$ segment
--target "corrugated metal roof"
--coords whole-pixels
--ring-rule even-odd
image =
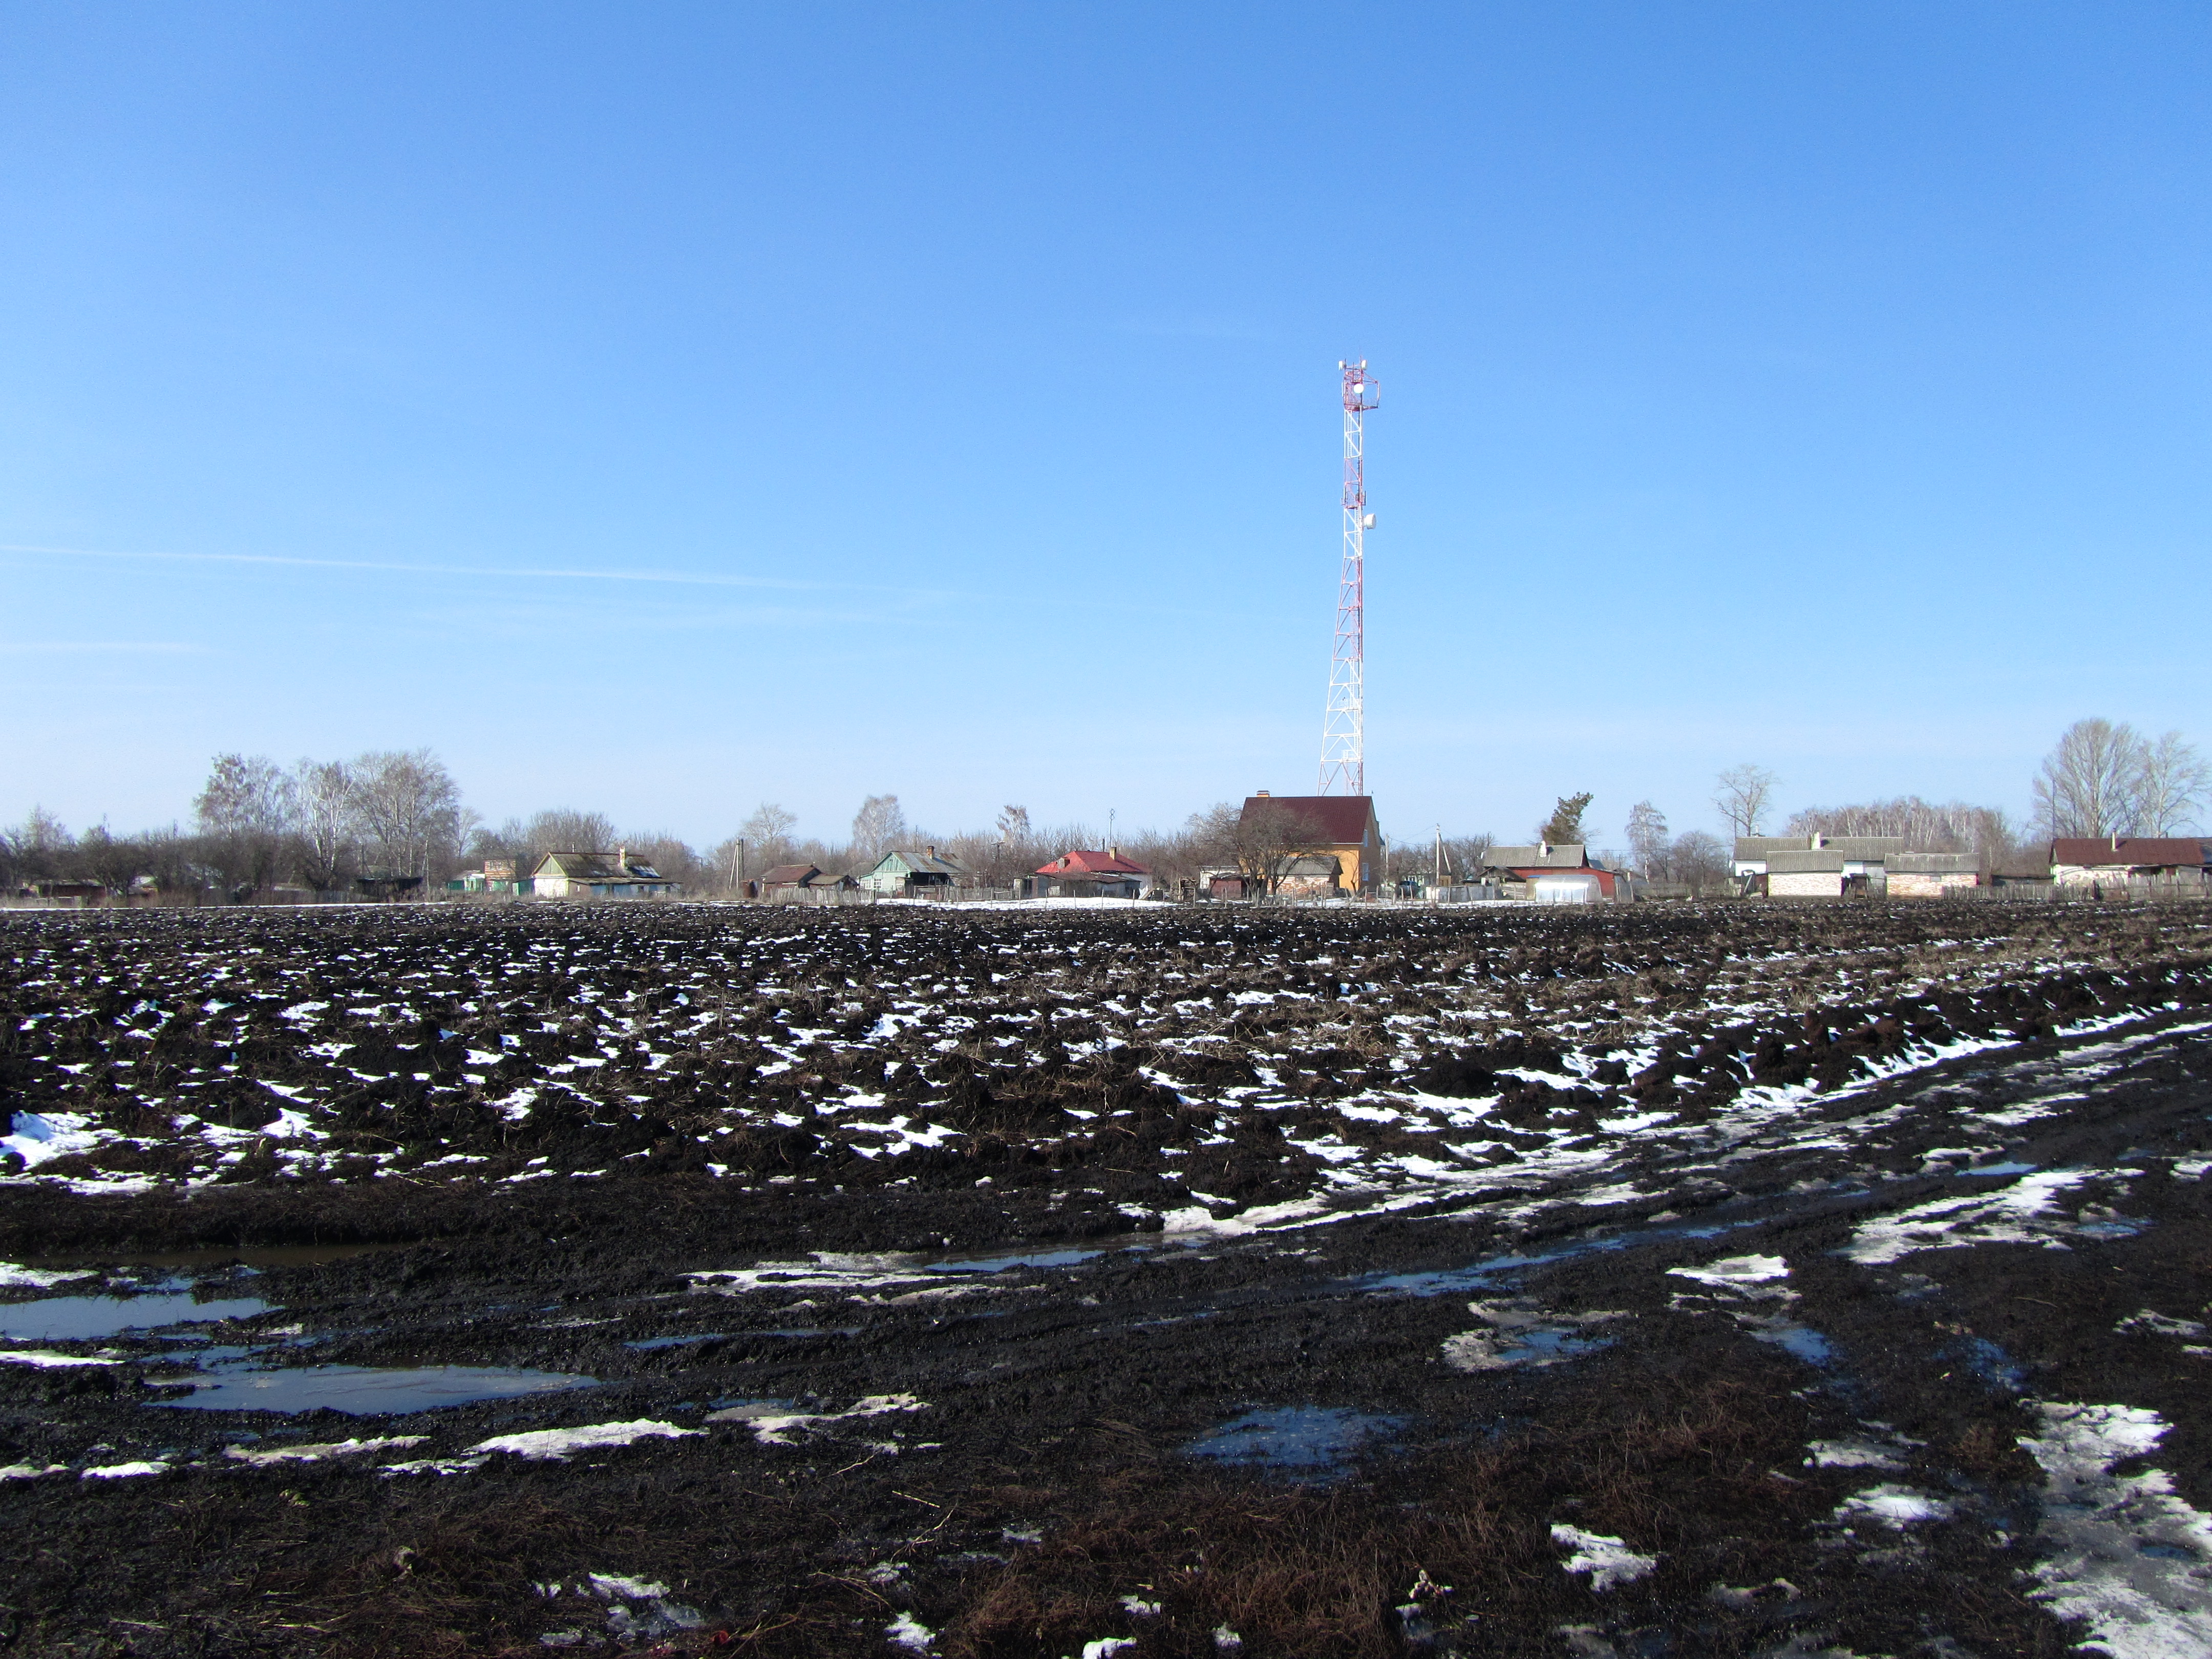
[[[757,878],[763,885],[799,884],[820,873],[818,866],[810,864],[786,864],[771,868]]]
[[[1365,796],[1285,796],[1272,795],[1247,797],[1240,815],[1240,823],[1251,818],[1255,811],[1272,807],[1314,820],[1328,836],[1329,845],[1367,845],[1375,823],[1372,799]]]

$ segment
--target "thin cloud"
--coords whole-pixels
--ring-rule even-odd
[[[182,642],[143,641],[0,641],[0,655],[57,654],[73,653],[165,654],[204,653],[209,648],[202,645]]]
[[[452,577],[559,579],[657,585],[799,591],[906,592],[909,590],[855,584],[812,582],[761,577],[691,573],[524,567],[489,567],[321,558],[296,556],[151,551],[126,551],[0,543],[0,552],[89,559],[304,568]]]

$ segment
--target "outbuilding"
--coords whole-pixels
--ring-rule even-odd
[[[1604,902],[1628,896],[1619,875],[1589,856],[1585,844],[1544,843],[1529,846],[1493,846],[1483,855],[1484,866],[1506,878],[1527,884],[1527,896],[1538,902],[1550,903]]]
[[[2205,881],[2212,856],[2208,856],[2208,843],[2197,838],[2113,836],[2107,838],[2059,838],[2052,843],[2051,861],[2053,880],[2063,885],[2154,881],[2173,883]]]
[[[1981,856],[1972,853],[1904,853],[1891,854],[1886,858],[1887,896],[1895,898],[1939,898],[1955,890],[1974,888],[1983,884]]]

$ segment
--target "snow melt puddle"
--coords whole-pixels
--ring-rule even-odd
[[[1864,1266],[1888,1264],[1919,1250],[1992,1243],[2028,1243],[2061,1249],[2072,1237],[2098,1239],[2128,1237],[2140,1231],[2145,1224],[2086,1206],[2078,1218],[2059,1211],[2057,1196],[2094,1178],[2141,1175],[2141,1170],[2100,1170],[2076,1168],[2043,1172],[2022,1177],[1998,1193],[1934,1200],[1862,1224],[1840,1254]]]
[[[1669,1299],[1672,1310],[1695,1313],[1726,1310],[1734,1322],[1754,1340],[1777,1345],[1807,1364],[1825,1368],[1834,1358],[1832,1344],[1824,1334],[1779,1311],[1798,1297],[1781,1282],[1790,1272],[1783,1257],[1753,1255],[1718,1260],[1701,1267],[1677,1267],[1668,1270],[1670,1276],[1684,1278],[1708,1287],[1704,1292],[1679,1292]],[[1772,1304],[1774,1311],[1759,1311],[1760,1304]]]
[[[1406,1424],[1404,1419],[1334,1407],[1297,1407],[1251,1411],[1233,1419],[1186,1447],[1188,1453],[1229,1464],[1305,1475],[1332,1473],[1371,1443],[1388,1440]]]
[[[1553,1523],[1549,1529],[1553,1541],[1575,1552],[1561,1566],[1570,1575],[1589,1574],[1592,1590],[1599,1593],[1641,1578],[1654,1570],[1657,1558],[1629,1550],[1621,1537],[1596,1534],[1565,1523]]]
[[[351,1415],[398,1415],[485,1400],[507,1398],[597,1386],[597,1380],[588,1376],[496,1367],[443,1366],[402,1369],[329,1365],[268,1370],[218,1365],[209,1376],[191,1379],[194,1391],[190,1396],[148,1401],[149,1405],[191,1409],[295,1413],[328,1409]]]
[[[1352,1291],[1427,1297],[1462,1291],[1488,1289],[1495,1279],[1596,1253],[1616,1251],[1653,1243],[1679,1239],[1701,1240],[1718,1237],[1738,1228],[1762,1224],[1760,1220],[1747,1219],[1720,1224],[1660,1224],[1600,1234],[1567,1243],[1550,1250],[1530,1255],[1511,1255],[1487,1258],[1462,1268],[1417,1273],[1363,1274],[1346,1282]]]
[[[270,1304],[257,1298],[238,1298],[197,1301],[190,1291],[130,1297],[61,1297],[0,1306],[0,1337],[40,1340],[84,1340],[105,1339],[129,1330],[154,1329],[177,1324],[251,1318],[270,1310]]]
[[[2176,1495],[2170,1475],[2157,1469],[2124,1477],[2112,1473],[2116,1464],[2151,1452],[2171,1426],[2154,1411],[2123,1406],[2046,1402],[2039,1406],[2045,1433],[2020,1442],[2044,1468],[2049,1482],[2038,1542],[2050,1553],[2031,1572],[2041,1588],[2032,1593],[2062,1619],[2083,1622],[2087,1636],[2116,1659],[2191,1659],[2212,1650],[2212,1599],[2206,1588],[2212,1573],[2212,1518]]]
[[[1454,1370],[1472,1372],[1498,1370],[1521,1366],[1546,1367],[1577,1359],[1611,1346],[1611,1339],[1585,1334],[1586,1328],[1626,1316],[1620,1311],[1599,1311],[1571,1316],[1545,1310],[1527,1297],[1504,1301],[1469,1303],[1469,1310],[1491,1328],[1448,1337],[1442,1346],[1444,1362]]]

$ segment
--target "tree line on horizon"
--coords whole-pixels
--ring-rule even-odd
[[[490,825],[465,806],[458,783],[427,747],[283,766],[266,757],[217,756],[193,806],[192,824],[116,836],[103,823],[76,836],[38,806],[15,830],[0,832],[0,886],[55,880],[94,882],[106,888],[214,889],[240,895],[288,884],[320,892],[347,890],[361,878],[413,878],[430,885],[491,860],[511,860],[523,876],[547,853],[628,851],[693,894],[729,894],[778,865],[811,865],[827,872],[864,874],[890,849],[937,847],[990,886],[1006,886],[1071,848],[1115,845],[1164,883],[1194,881],[1204,868],[1237,868],[1272,886],[1287,858],[1326,839],[1287,805],[1245,819],[1239,802],[1215,803],[1167,832],[1140,827],[1106,837],[1080,822],[1039,827],[1022,805],[1003,805],[990,828],[944,834],[909,823],[896,793],[866,796],[842,841],[800,835],[795,813],[763,801],[730,837],[702,853],[668,830],[622,831],[605,813],[560,807]],[[1992,862],[2014,858],[2057,836],[2167,836],[2188,830],[2212,793],[2212,768],[2178,732],[2152,738],[2124,724],[2094,717],[2074,723],[2045,758],[2031,784],[2033,817],[2022,827],[2002,809],[1912,796],[1794,812],[1779,833],[1905,836],[1917,850],[1972,852]],[[1647,799],[1630,808],[1619,850],[1600,852],[1609,864],[1698,891],[1716,890],[1728,880],[1731,847],[1702,829],[1674,834],[1661,811]],[[1496,837],[1479,832],[1396,842],[1385,854],[1384,879],[1431,874],[1440,859],[1448,881],[1480,870]],[[1711,804],[1735,835],[1766,834],[1781,781],[1771,769],[1746,763],[1717,775]],[[1531,838],[1555,844],[1590,844],[1591,793],[1563,795]]]

